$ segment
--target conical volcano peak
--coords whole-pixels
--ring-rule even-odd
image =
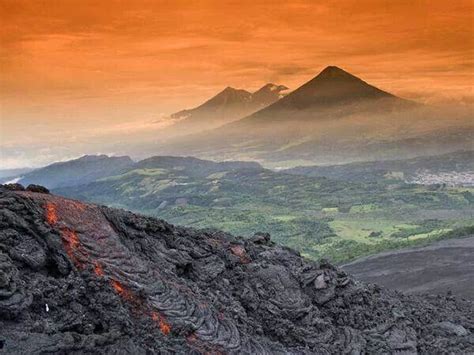
[[[362,110],[380,110],[381,107],[386,110],[390,110],[394,107],[406,106],[409,102],[377,88],[371,85],[359,78],[336,66],[328,66],[316,76],[295,90],[273,104],[256,113],[251,119],[256,119],[257,115],[262,117],[268,115],[275,117],[280,112],[283,117],[288,117],[288,111],[299,111],[306,110],[306,115],[312,117],[319,116],[321,111],[333,108],[350,107],[358,112]],[[381,106],[382,100],[384,105],[385,106]]]
[[[328,66],[319,73],[316,77],[316,78],[323,79],[355,79],[360,80],[360,79],[346,71],[336,66]]]

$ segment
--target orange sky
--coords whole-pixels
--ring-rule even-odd
[[[381,88],[402,96],[426,102],[473,102],[474,0],[425,0],[253,1],[45,0],[0,0],[0,37],[1,145],[10,147],[22,139],[25,143],[38,139],[43,140],[84,134],[146,128],[162,115],[195,105],[228,85],[240,88],[255,89],[270,81],[294,88],[313,77],[327,65],[337,65]]]

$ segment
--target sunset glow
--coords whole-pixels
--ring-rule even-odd
[[[473,103],[473,2],[469,0],[451,2],[418,0],[414,1],[350,0],[341,2],[331,1],[193,1],[80,1],[76,0],[50,1],[0,0],[1,21],[0,36],[1,144],[10,160],[3,157],[5,166],[22,165],[17,149],[18,140],[35,147],[45,158],[57,155],[43,146],[46,140],[58,145],[83,144],[84,137],[118,136],[135,131],[148,131],[166,123],[166,116],[173,112],[194,106],[228,86],[253,90],[268,82],[284,84],[292,90],[311,78],[327,65],[338,65],[382,88],[402,97],[430,103],[462,102]],[[65,152],[63,156],[73,157],[73,152]]]

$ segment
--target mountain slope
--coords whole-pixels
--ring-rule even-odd
[[[171,115],[171,118],[177,120],[177,122],[165,130],[169,133],[179,133],[176,131],[181,130],[180,134],[188,134],[216,127],[242,118],[273,103],[281,98],[282,92],[289,89],[282,85],[277,85],[269,83],[253,93],[244,90],[228,87],[204,103],[195,108],[180,111]]]
[[[474,301],[474,236],[464,238],[444,240],[424,247],[412,248],[377,254],[341,266],[348,272],[367,282],[376,283],[408,294],[425,293],[433,294],[443,292],[448,288],[455,294]]]
[[[438,353],[442,352],[467,353],[474,351],[472,342],[473,321],[470,302],[443,297],[431,298],[409,297],[355,281],[344,272],[326,263],[307,262],[292,250],[274,245],[266,234],[257,234],[248,241],[220,232],[207,232],[175,227],[160,220],[44,194],[28,192],[13,192],[0,188],[0,281],[0,348],[7,353],[157,353],[191,353],[298,354],[369,353]]]
[[[399,98],[391,94],[381,90],[369,84],[347,72],[335,66],[329,66],[314,78],[280,100],[245,119],[241,123],[253,120],[257,120],[261,117],[271,115],[273,119],[275,115],[285,114],[285,119],[292,119],[292,117],[287,115],[287,111],[306,111],[311,110],[311,115],[314,115],[318,110],[325,111],[336,106],[339,111],[342,106],[349,106],[352,114],[356,110],[364,108],[381,109],[414,105],[414,103]]]
[[[228,87],[204,103],[197,107],[192,109],[180,111],[171,115],[172,118],[177,119],[184,118],[189,120],[206,119],[210,119],[214,118],[213,115],[230,115],[231,117],[238,115],[248,107],[251,101],[252,94],[246,90],[236,89]]]
[[[63,162],[54,163],[43,168],[37,169],[23,176],[18,182],[26,185],[31,184],[39,184],[49,188],[53,188],[83,184],[108,176],[117,174],[124,171],[133,166],[134,163],[129,156],[115,157],[111,157],[104,155],[87,155],[80,158]]]
[[[259,171],[263,169],[257,162],[231,161],[217,162],[199,159],[191,157],[154,156],[140,161],[135,164],[134,169],[161,169],[173,171],[174,170],[177,174],[181,174],[193,177],[207,177],[208,175],[236,170],[247,170],[247,169]]]
[[[353,163],[340,165],[318,166],[303,166],[285,170],[285,172],[291,174],[318,177],[326,177],[331,179],[362,182],[372,182],[396,179],[407,182],[425,184],[436,183],[436,181],[450,185],[457,185],[474,186],[474,151],[459,151],[457,152],[434,156],[424,156],[411,159],[368,162]]]
[[[0,169],[0,183],[2,183],[19,177],[34,170],[33,168],[19,168],[17,169]]]
[[[252,101],[254,106],[258,109],[263,108],[275,102],[284,97],[284,92],[288,90],[287,86],[280,85],[276,85],[272,83],[268,83],[258,90],[252,94]]]
[[[209,159],[256,160],[278,167],[295,166],[295,161],[306,164],[337,164],[355,161],[409,158],[424,155],[433,155],[459,150],[472,150],[474,126],[472,110],[430,107],[400,98],[375,87],[339,68],[331,66],[303,85],[276,102],[246,117],[211,130],[164,142],[154,147],[156,153],[170,155],[191,155]]]

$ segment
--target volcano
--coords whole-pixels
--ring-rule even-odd
[[[315,77],[278,101],[238,122],[239,126],[254,123],[261,123],[267,121],[284,120],[326,118],[342,117],[362,112],[372,113],[379,112],[385,113],[389,111],[406,109],[415,107],[419,104],[398,97],[375,87],[342,69],[335,66],[328,66]]]
[[[283,108],[304,109],[321,106],[336,105],[340,105],[362,100],[373,100],[390,99],[401,103],[406,101],[373,86],[369,84],[357,77],[335,66],[328,66],[314,78],[303,85],[286,97],[280,102],[273,105],[271,110],[275,110]]]
[[[253,93],[245,90],[228,87],[213,97],[196,108],[183,110],[172,114],[171,118],[178,121],[166,131],[180,130],[182,135],[213,128],[240,119],[273,103],[280,99],[288,88],[282,85],[277,85],[269,83]]]
[[[246,90],[231,88],[233,87],[228,87],[201,105],[193,109],[185,110],[180,111],[171,115],[172,118],[177,119],[183,118],[188,119],[194,117],[204,116],[214,114],[221,114],[219,115],[232,114],[232,110],[241,110],[248,106],[251,101],[252,94]]]
[[[243,118],[206,131],[160,142],[151,150],[162,155],[189,155],[212,160],[255,160],[267,166],[292,167],[296,164],[313,165],[341,164],[359,161],[406,159],[422,156],[444,154],[459,150],[470,150],[472,145],[472,113],[461,110],[456,113],[407,100],[380,89],[336,66],[329,66],[309,81],[272,104]]]
[[[161,220],[141,216],[128,212],[85,203],[39,192],[38,187],[21,192],[21,185],[0,187],[0,349],[5,352],[22,354],[57,353],[65,354],[110,353],[280,354],[389,353],[468,353],[474,350],[472,341],[473,319],[471,303],[449,297],[424,298],[407,296],[358,282],[341,270],[324,261],[314,262],[303,259],[296,251],[273,244],[268,234],[260,233],[245,239],[217,231],[201,231],[173,226]]]

